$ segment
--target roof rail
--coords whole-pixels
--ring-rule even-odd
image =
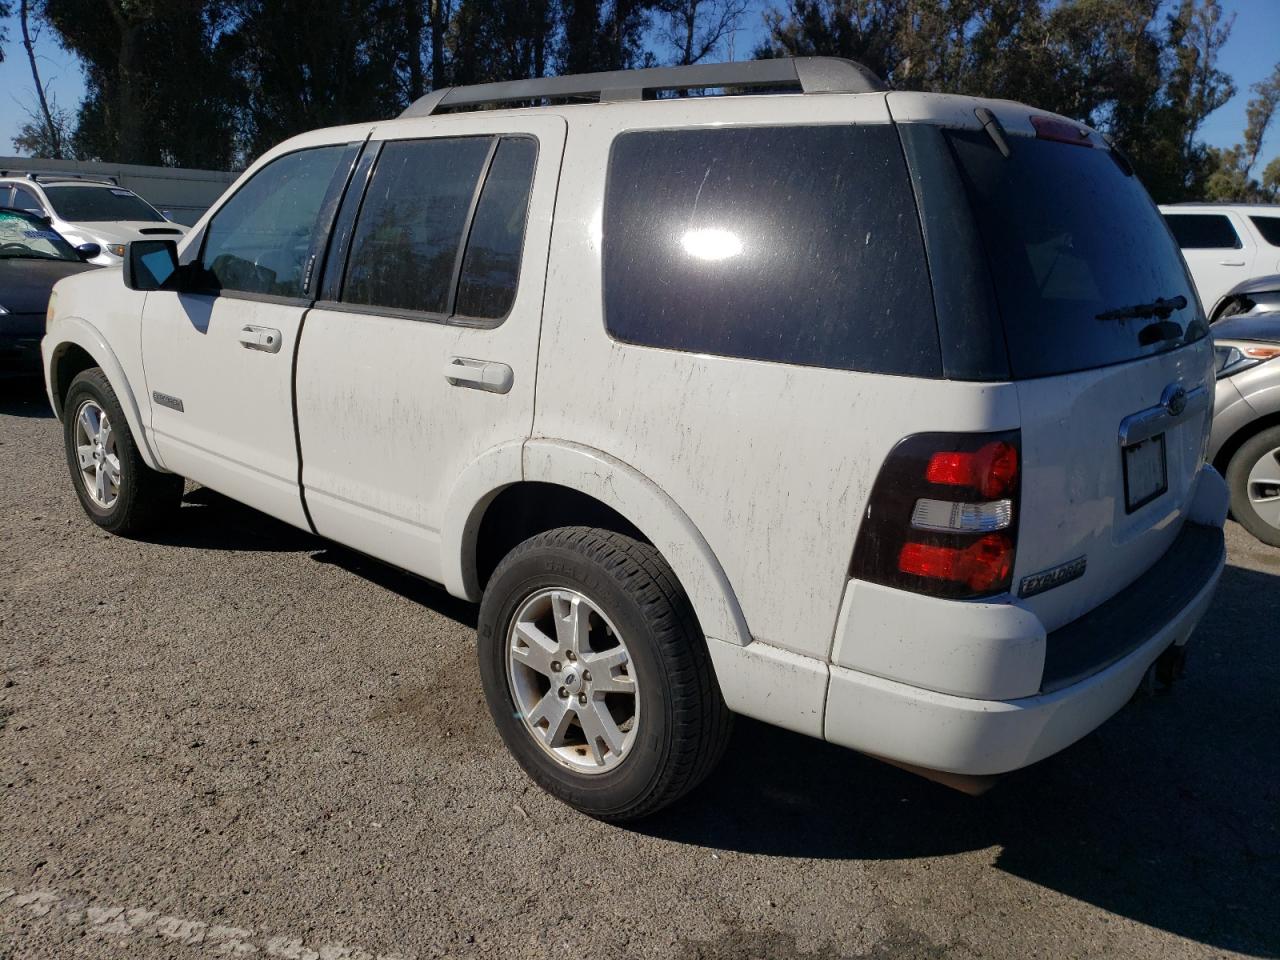
[[[116,186],[120,185],[117,178],[109,175],[89,174],[73,172],[39,171],[24,170],[0,170],[0,177],[19,177],[38,182],[65,180],[79,180]]]
[[[423,117],[447,111],[523,101],[582,100],[593,102],[621,102],[654,99],[658,91],[678,91],[705,88],[770,88],[799,86],[803,94],[880,92],[888,88],[869,68],[851,60],[827,57],[773,59],[593,73],[442,88],[419,98],[400,114],[401,118]]]

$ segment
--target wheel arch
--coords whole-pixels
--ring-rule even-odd
[[[705,636],[745,647],[751,640],[745,618],[723,568],[699,530],[679,506],[648,477],[605,452],[568,441],[541,438],[494,448],[472,464],[455,485],[442,531],[445,585],[452,594],[474,601],[480,599],[486,575],[506,551],[501,548],[557,526],[585,524],[605,527],[650,542],[670,565],[689,596]],[[523,507],[536,502],[536,513]]]
[[[1280,426],[1280,408],[1242,425],[1222,444],[1214,455],[1212,464],[1224,478],[1229,465],[1236,452],[1250,439],[1258,433],[1272,427]]]
[[[144,428],[142,413],[123,367],[103,336],[92,324],[80,317],[59,318],[57,328],[59,341],[51,346],[46,343],[44,349],[46,360],[46,384],[51,404],[59,419],[63,419],[66,394],[74,377],[84,370],[96,366],[102,370],[118,399],[133,437],[138,441],[138,448],[148,468],[164,471],[164,467],[151,445],[151,440]]]

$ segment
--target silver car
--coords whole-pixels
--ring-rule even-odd
[[[1217,378],[1214,422],[1208,457],[1226,479],[1230,491],[1232,516],[1256,537],[1269,545],[1280,546],[1280,311],[1242,315],[1221,320],[1212,326],[1217,364]]]

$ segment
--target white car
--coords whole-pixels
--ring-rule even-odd
[[[132,240],[158,237],[179,238],[186,234],[187,227],[169,221],[156,209],[132,191],[118,186],[114,181],[62,175],[29,175],[0,177],[0,205],[23,210],[47,218],[53,228],[74,246],[95,242],[101,249],[100,254],[89,262],[99,265],[121,265],[126,245]]]
[[[1215,372],[1209,330],[1176,247],[1132,169],[1095,131],[1016,103],[885,90],[865,69],[846,61],[804,58],[558,78],[436,91],[393,120],[305,133],[269,151],[179,243],[135,241],[123,269],[60,282],[43,351],[50,399],[64,425],[69,472],[86,513],[103,528],[125,534],[174,521],[185,476],[292,524],[442,584],[452,595],[479,602],[479,667],[493,720],[523,768],[552,794],[600,819],[629,820],[671,803],[706,775],[725,746],[731,712],[744,714],[972,787],[1064,749],[1121,708],[1149,675],[1173,676],[1224,567],[1225,484],[1204,461]],[[754,87],[794,93],[645,99],[652,90]]]
[[[1244,281],[1280,272],[1280,205],[1205,203],[1183,203],[1159,207],[1176,239],[1190,269],[1206,313],[1210,315],[1229,290]]]

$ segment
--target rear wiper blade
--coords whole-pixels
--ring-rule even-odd
[[[1153,301],[1119,308],[1097,314],[1096,319],[1104,321],[1132,319],[1149,319],[1155,317],[1162,319],[1166,319],[1176,310],[1184,309],[1188,303],[1187,298],[1181,294],[1170,298],[1158,298]]]

